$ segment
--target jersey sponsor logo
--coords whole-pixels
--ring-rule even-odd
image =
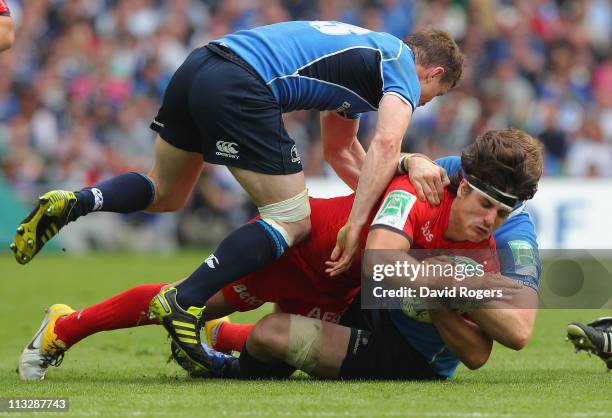
[[[242,284],[238,284],[231,287],[239,296],[242,301],[249,306],[258,307],[264,304],[264,301],[249,293],[246,285]]]
[[[300,156],[296,145],[293,145],[291,149],[291,159],[292,163],[301,163],[301,156]]]
[[[320,307],[314,307],[307,313],[306,317],[317,319],[327,322],[338,323],[341,315],[339,313],[328,311],[322,311]]]
[[[103,206],[103,195],[101,190],[97,188],[92,188],[91,191],[94,197],[94,205],[92,210],[95,211],[99,211]]]
[[[349,24],[340,22],[328,21],[313,21],[309,23],[311,27],[327,35],[331,35],[335,36],[340,35],[350,35],[348,34],[362,35],[371,32],[369,29],[364,28]]]
[[[404,190],[394,190],[388,194],[381,206],[374,219],[372,225],[384,225],[403,230],[412,207],[416,201],[416,196]]]
[[[427,242],[431,242],[433,240],[434,236],[431,232],[430,227],[430,221],[428,221],[421,227],[421,231],[424,237]]]
[[[226,157],[226,158],[237,159],[240,157],[236,154],[240,153],[237,148],[238,144],[234,142],[224,141],[217,141],[216,144],[217,150],[216,155]]]
[[[214,254],[210,254],[204,262],[206,263],[209,268],[214,269],[215,269],[216,265],[218,265],[220,264],[218,259]]]

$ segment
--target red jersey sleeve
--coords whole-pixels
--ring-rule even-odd
[[[422,210],[423,202],[419,201],[415,191],[407,176],[398,176],[393,179],[385,192],[371,223],[370,229],[383,228],[399,233],[407,237],[412,243],[419,212]]]
[[[7,4],[4,0],[0,0],[0,15],[10,16],[10,10]]]

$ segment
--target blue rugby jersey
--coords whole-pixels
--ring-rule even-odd
[[[237,32],[212,41],[227,47],[252,66],[270,88],[284,113],[302,109],[335,110],[347,117],[357,118],[361,112],[376,111],[383,94],[395,94],[414,108],[418,106],[420,95],[420,84],[417,76],[413,51],[401,40],[387,33],[377,32],[344,23],[332,21],[296,21],[275,24]]]
[[[541,261],[538,252],[537,238],[533,221],[525,209],[525,204],[521,202],[511,213],[509,217],[494,234],[499,254],[502,274],[532,288],[537,291],[540,283]],[[435,371],[441,375],[449,377],[453,375],[460,362],[448,348],[437,331],[434,325],[417,321],[406,316],[400,309],[390,311],[393,322],[409,344],[425,357]],[[460,170],[460,157],[446,157],[435,161],[441,165],[451,176]]]

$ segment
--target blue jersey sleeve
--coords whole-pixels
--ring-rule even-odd
[[[460,157],[456,156],[450,156],[446,157],[440,158],[434,162],[444,168],[449,176],[456,174],[460,170],[461,166],[461,161]]]
[[[522,209],[506,221],[494,234],[499,254],[502,274],[515,280],[538,291],[540,284],[540,278],[542,270],[535,229],[532,219],[526,211]]]
[[[383,90],[383,94],[393,94],[412,106],[413,112],[420,102],[420,85],[416,70],[413,51],[403,42],[399,41],[399,52],[397,56],[382,60]]]

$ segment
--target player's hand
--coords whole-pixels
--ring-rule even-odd
[[[359,244],[359,239],[361,228],[349,222],[339,230],[337,237],[337,241],[331,255],[330,260],[325,263],[327,267],[325,271],[332,277],[336,276],[346,271],[350,268]]]
[[[407,163],[408,173],[411,182],[415,189],[420,200],[424,201],[427,199],[431,205],[435,206],[439,205],[443,198],[444,194],[444,188],[451,183],[445,169],[426,158],[418,156],[414,156],[409,158]]]

